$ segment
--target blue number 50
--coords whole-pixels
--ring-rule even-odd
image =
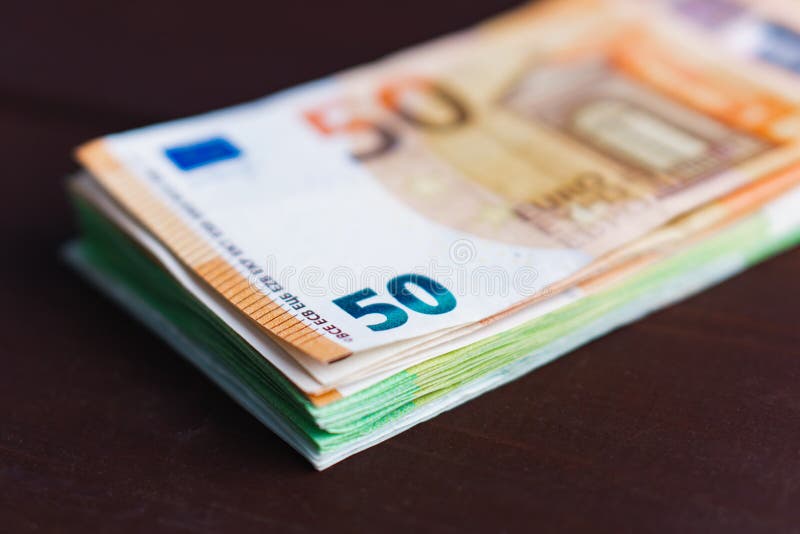
[[[433,315],[446,313],[456,308],[456,300],[452,293],[441,284],[425,276],[416,274],[406,274],[391,279],[387,284],[387,290],[396,299],[398,303],[411,310],[418,313]],[[371,314],[379,314],[384,316],[384,321],[366,326],[374,331],[381,331],[395,328],[404,324],[408,321],[408,314],[401,308],[393,304],[383,303],[375,303],[363,305],[358,303],[363,300],[377,295],[375,291],[369,288],[365,288],[343,297],[333,300],[334,303],[355,318]],[[423,290],[436,301],[436,306],[420,299],[408,289],[408,285],[413,285]]]

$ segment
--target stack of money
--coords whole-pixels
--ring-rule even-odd
[[[331,77],[230,109],[105,137],[80,146],[76,155],[86,170],[70,182],[83,235],[66,249],[73,264],[320,469],[519,376],[611,330],[723,279],[800,241],[800,38],[798,18],[789,2],[730,0],[556,0],[532,4],[470,29]]]

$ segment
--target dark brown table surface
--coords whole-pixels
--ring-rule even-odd
[[[689,300],[603,338],[535,372],[320,473],[159,340],[79,279],[59,260],[58,248],[75,233],[62,178],[75,169],[70,148],[93,136],[238,103],[378,57],[386,53],[468,25],[515,3],[412,0],[396,3],[348,0],[339,2],[197,1],[4,1],[0,6],[0,162],[2,166],[0,306],[0,531],[188,531],[197,532],[434,530],[439,531],[800,531],[800,250],[786,253]]]

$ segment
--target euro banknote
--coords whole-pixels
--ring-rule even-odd
[[[796,134],[800,117],[791,99],[746,73],[734,59],[706,48],[699,52],[626,3],[606,8],[602,17],[594,15],[600,3],[573,2],[525,11],[398,56],[238,108],[109,137],[83,146],[77,155],[108,193],[163,243],[183,264],[285,347],[325,363],[390,345],[481,322],[540,295],[544,290],[684,212],[793,163],[800,155]],[[459,263],[452,251],[466,241],[500,270],[518,277],[505,291],[485,292],[474,283],[486,262]],[[286,274],[305,266],[316,266],[326,279],[311,288]],[[432,270],[463,273],[463,286],[436,274]],[[330,275],[341,273],[370,285],[348,284]]]
[[[233,108],[96,139],[78,147],[77,157],[87,170],[70,184],[85,235],[68,256],[92,280],[165,337],[253,413],[321,467],[545,362],[599,335],[687,295],[795,242],[800,190],[800,19],[788,1],[680,0],[554,0],[530,4],[472,28],[330,77]]]

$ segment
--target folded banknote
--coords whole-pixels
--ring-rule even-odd
[[[85,171],[71,180],[71,189],[83,236],[67,248],[67,257],[88,278],[149,326],[320,469],[555,358],[600,335],[710,285],[800,241],[800,19],[788,1],[752,2],[723,0],[554,0],[527,5],[476,27],[351,70],[244,105],[90,141],[76,151]]]

